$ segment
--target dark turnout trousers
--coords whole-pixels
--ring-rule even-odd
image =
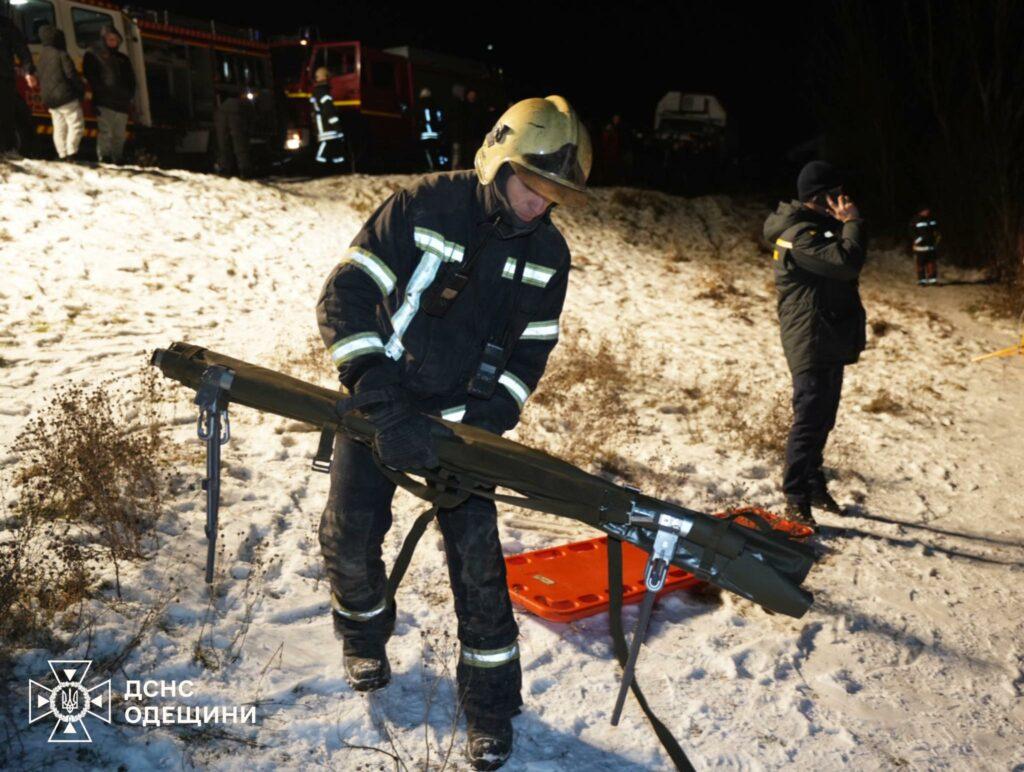
[[[786,465],[783,481],[783,491],[790,502],[807,501],[812,493],[825,487],[825,479],[822,469],[823,453],[830,431],[834,427],[842,389],[844,365],[809,370],[793,375],[793,422],[786,450]]]
[[[496,506],[489,500],[473,496],[458,507],[440,512],[437,520],[443,536],[450,581],[453,592],[461,651],[457,676],[464,712],[473,717],[507,718],[515,714],[521,705],[521,673],[517,643],[518,631],[512,612],[498,532]],[[386,604],[386,571],[380,547],[392,523],[391,502],[396,487],[378,471],[369,448],[340,434],[336,440],[329,497],[318,532],[332,591],[335,631],[344,642],[344,653],[355,656],[378,656],[394,629],[395,608]]]

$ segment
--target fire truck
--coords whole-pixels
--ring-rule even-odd
[[[128,135],[135,140],[136,149],[160,156],[171,152],[212,160],[213,147],[212,134],[214,115],[219,101],[229,96],[244,96],[254,103],[253,143],[269,150],[280,146],[278,112],[274,102],[270,50],[256,31],[234,28],[211,21],[203,21],[164,12],[125,11],[102,0],[14,0],[12,18],[21,29],[34,55],[40,51],[39,27],[49,24],[65,32],[67,49],[80,71],[85,51],[98,41],[102,27],[109,24],[120,32],[124,40],[122,50],[129,58],[136,73],[137,87]],[[32,131],[37,135],[53,133],[49,113],[41,103],[38,91],[29,91],[22,77],[18,86],[31,111]],[[97,124],[88,93],[84,102],[87,137],[95,137]],[[20,137],[23,148],[32,145],[29,137]]]
[[[422,156],[418,144],[421,138],[423,106],[418,97],[426,87],[441,120],[440,131],[443,141],[448,117],[454,114],[459,100],[468,88],[476,89],[484,103],[496,106],[505,104],[501,86],[484,65],[468,60],[407,47],[378,50],[358,41],[320,42],[308,35],[272,41],[270,45],[274,71],[286,101],[285,150],[295,158],[309,157],[308,148],[317,140],[309,101],[316,69],[324,67],[331,71],[330,91],[340,115],[347,142],[349,167],[353,171],[409,171],[422,169]]]

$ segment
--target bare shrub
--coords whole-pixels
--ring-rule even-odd
[[[520,441],[546,449],[582,467],[602,467],[606,461],[613,467],[618,449],[638,435],[638,417],[636,411],[623,397],[634,392],[641,378],[630,360],[618,358],[614,353],[610,341],[602,340],[596,347],[590,346],[584,334],[566,330],[531,401],[532,410],[525,410],[518,434]],[[545,437],[539,428],[554,428],[555,438]],[[638,346],[627,341],[626,350],[636,350]]]
[[[688,422],[693,439],[707,442],[709,432],[714,435],[714,444],[723,446],[722,437],[757,455],[779,455],[785,451],[792,416],[787,390],[756,382],[746,375],[733,371],[705,380],[700,388],[691,391],[693,403],[694,422]]]
[[[164,395],[155,373],[146,369],[138,382],[122,378],[90,388],[73,384],[57,392],[40,413],[25,426],[11,447],[21,462],[14,474],[17,496],[10,510],[8,537],[0,547],[3,568],[0,572],[0,629],[5,640],[43,633],[56,613],[87,597],[106,556],[113,562],[117,590],[120,595],[120,560],[143,557],[143,540],[156,521],[169,476],[165,471],[169,450],[160,432],[158,405]]]

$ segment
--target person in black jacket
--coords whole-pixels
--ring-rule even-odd
[[[3,12],[3,5],[0,5],[0,153],[17,147],[15,129],[18,123],[27,128],[26,115],[28,111],[24,101],[17,92],[16,84],[15,59],[24,72],[27,84],[30,89],[36,88],[38,84],[35,74],[35,68],[32,56],[21,30]]]
[[[42,25],[39,31],[42,46],[37,65],[42,102],[49,109],[53,127],[53,140],[59,159],[71,159],[77,154],[84,131],[84,118],[81,100],[85,93],[84,85],[66,48],[65,39],[62,31],[50,25]]]
[[[395,608],[387,599],[381,545],[391,522],[390,504],[396,486],[377,468],[430,469],[439,463],[429,414],[501,434],[515,426],[558,338],[559,318],[567,289],[570,257],[566,242],[548,216],[552,203],[581,199],[592,160],[589,137],[572,108],[559,96],[521,101],[506,112],[476,154],[476,171],[435,174],[390,197],[368,220],[326,282],[317,307],[318,325],[344,385],[357,399],[370,402],[366,415],[376,427],[373,451],[338,433],[328,501],[319,532],[331,588],[336,632],[342,640],[347,679],[357,691],[381,688],[391,676],[384,647],[394,628]],[[468,755],[478,769],[496,769],[512,751],[512,719],[522,704],[516,627],[508,593],[493,501],[473,496],[439,515],[458,622],[462,657],[456,673],[469,730]]]
[[[841,180],[834,167],[818,160],[803,167],[798,178],[798,200],[780,204],[764,223],[764,237],[772,244],[782,344],[793,381],[793,423],[787,445],[783,489],[787,499],[787,516],[813,525],[812,506],[838,513],[841,509],[827,490],[822,468],[824,447],[836,420],[845,366],[856,362],[865,345],[865,314],[859,295],[859,276],[866,258],[867,232],[858,208],[843,191]]]
[[[345,163],[345,137],[330,88],[331,71],[325,67],[319,67],[315,73],[315,83],[310,98],[316,121],[318,146],[314,157],[315,163],[333,165]]]
[[[938,284],[937,272],[938,246],[941,239],[937,221],[930,208],[924,207],[917,212],[910,226],[912,245],[912,251],[914,255],[917,274],[917,283],[921,286]]]
[[[121,163],[127,131],[127,124],[136,88],[136,78],[130,59],[118,50],[123,40],[122,35],[112,26],[104,24],[99,39],[83,56],[83,72],[92,92],[92,102],[97,114],[98,129],[97,142],[97,155],[100,162]]]

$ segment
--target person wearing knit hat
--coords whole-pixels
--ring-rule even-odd
[[[781,202],[764,224],[764,235],[772,249],[782,343],[793,381],[793,422],[787,444],[783,484],[787,517],[813,525],[812,507],[840,514],[840,507],[828,491],[823,470],[823,452],[838,412],[845,366],[856,362],[865,346],[866,315],[859,294],[859,277],[867,255],[867,231],[859,209],[844,191],[842,175],[829,163],[814,160],[803,167],[797,179],[797,200]]]

